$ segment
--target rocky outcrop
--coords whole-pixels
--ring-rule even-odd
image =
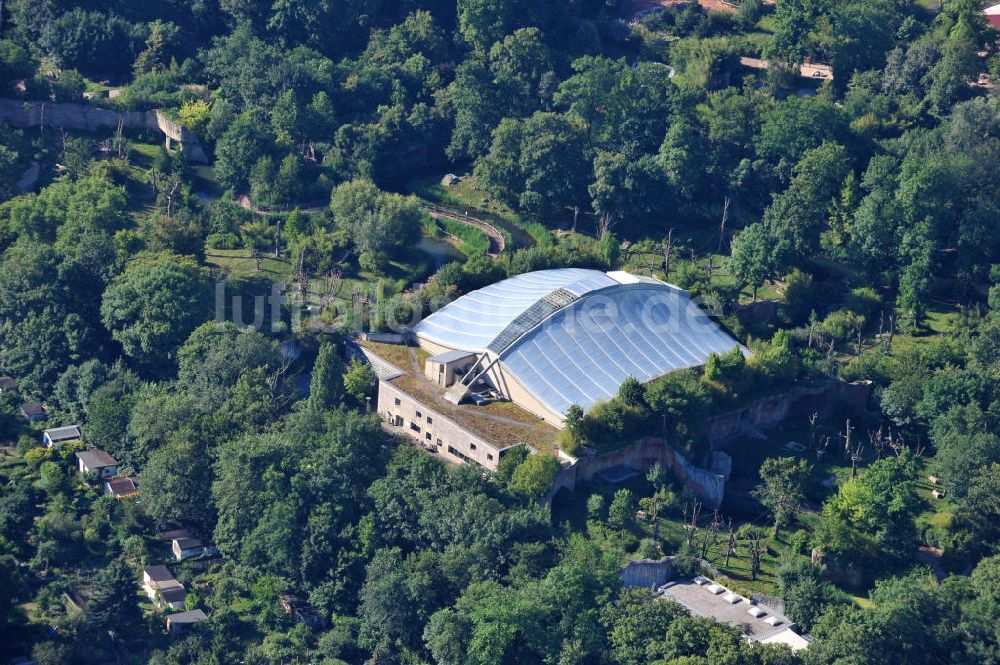
[[[208,159],[196,135],[168,118],[163,111],[116,111],[77,103],[63,102],[22,101],[9,99],[0,99],[0,121],[17,127],[34,127],[46,125],[75,130],[96,132],[117,129],[120,125],[125,129],[156,130],[164,134],[167,147],[171,149],[173,141],[180,144],[181,148],[192,162],[207,163]]]

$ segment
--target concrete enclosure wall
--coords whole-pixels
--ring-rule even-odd
[[[618,569],[623,587],[641,587],[650,589],[659,587],[674,577],[673,564],[673,557],[665,556],[658,560],[644,559],[630,562]]]
[[[0,99],[0,121],[18,127],[35,127],[44,125],[84,131],[116,130],[120,124],[126,129],[155,130],[163,132],[168,148],[172,142],[181,143],[181,148],[192,162],[207,163],[208,159],[196,135],[180,125],[168,119],[162,111],[117,111],[94,107],[84,104],[65,102],[58,103],[35,101],[23,101],[8,99]]]
[[[548,497],[549,502],[560,489],[574,490],[578,483],[591,480],[598,473],[617,466],[627,466],[644,471],[658,462],[689,490],[704,501],[710,508],[717,508],[722,502],[726,479],[723,474],[693,466],[683,455],[672,448],[664,439],[649,437],[608,453],[583,457],[563,468],[554,481],[553,488]]]

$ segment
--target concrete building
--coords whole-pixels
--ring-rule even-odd
[[[35,402],[24,402],[20,407],[20,413],[28,422],[41,422],[47,420],[47,410],[45,405]]]
[[[143,567],[143,590],[153,603],[159,608],[183,611],[185,608],[186,589],[172,574],[165,565],[154,565]]]
[[[368,358],[379,380],[378,411],[390,429],[453,461],[474,462],[493,470],[505,452],[521,444],[535,450],[558,451],[555,438],[569,408],[576,404],[585,410],[616,395],[621,384],[631,376],[645,382],[679,369],[702,365],[711,353],[723,353],[740,346],[678,288],[657,280],[625,273],[578,269],[543,270],[513,277],[462,296],[415,325],[407,335],[417,346],[386,343],[373,335],[360,342],[362,353]]]
[[[171,550],[175,559],[179,561],[185,559],[203,556],[209,556],[216,553],[216,548],[209,543],[207,543],[198,538],[189,535],[173,538],[171,542]]]
[[[194,624],[207,620],[207,615],[200,609],[196,609],[168,615],[165,620],[167,632],[172,635],[179,635],[188,631]]]
[[[135,497],[139,495],[139,487],[136,479],[132,477],[115,477],[104,480],[104,496],[120,499]]]
[[[78,425],[71,425],[62,427],[44,430],[43,435],[43,441],[46,447],[56,447],[68,442],[75,441],[80,441],[82,438],[82,433]]]
[[[91,472],[96,472],[100,478],[105,479],[117,475],[119,464],[115,458],[105,451],[97,448],[91,448],[89,449],[75,453],[78,461],[78,467],[79,473],[84,474]]]
[[[669,582],[659,587],[658,591],[663,598],[679,603],[693,615],[708,617],[738,629],[750,640],[765,643],[784,643],[794,650],[806,649],[810,641],[797,632],[797,626],[777,610],[746,598],[703,576]]]
[[[1000,4],[988,7],[982,11],[985,16],[988,24],[995,29],[1000,30]]]
[[[476,360],[476,354],[461,351],[448,351],[428,358],[425,362],[425,376],[443,388],[449,387],[458,379],[465,375]]]

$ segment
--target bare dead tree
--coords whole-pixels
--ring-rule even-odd
[[[683,510],[685,537],[686,545],[690,547],[697,537],[698,529],[698,521],[702,506],[701,502],[697,499],[693,499],[690,503],[685,503]],[[687,519],[690,513],[690,521]]]
[[[852,426],[849,419],[847,419],[845,429],[846,433],[842,435],[845,441],[845,456],[851,461],[852,469],[852,479],[857,477],[858,471],[858,465],[862,458],[864,444],[853,445],[851,441]]]
[[[730,196],[725,196],[723,213],[720,225],[720,233],[719,242],[717,250],[717,253],[721,253],[723,248],[725,229],[728,218],[730,203]]]
[[[808,335],[807,344],[808,348],[813,348],[814,341],[819,346],[822,342],[822,335],[819,326],[818,318],[815,310],[812,310],[808,320]]]
[[[276,222],[275,233],[275,239],[273,251],[273,258],[281,258],[281,243],[283,228],[283,220],[279,217]]]
[[[328,272],[323,285],[323,291],[320,298],[320,310],[323,311],[336,299],[341,287],[342,281],[342,275],[339,268],[334,268]]]
[[[663,263],[663,267],[665,279],[669,279],[671,253],[673,248],[672,237],[673,228],[668,230],[667,238],[664,241],[662,250],[664,258]]]
[[[283,389],[287,386],[285,379],[289,372],[293,363],[293,359],[289,356],[283,354],[278,365],[272,373],[267,376],[267,384],[271,398],[279,409],[282,409],[289,405],[294,398],[294,393]]]
[[[298,284],[298,289],[301,301],[304,306],[308,295],[309,277],[305,269],[305,257],[307,250],[307,246],[303,245],[299,252],[298,263],[295,278]]]
[[[573,211],[572,232],[574,233],[576,232],[578,223],[578,219],[580,211],[579,205],[573,205],[571,206],[567,206],[567,209]]]
[[[828,449],[829,445],[831,441],[831,437],[827,436],[823,441],[822,445],[817,446],[815,452],[817,461],[821,460],[826,453]]]
[[[809,444],[810,450],[815,450],[816,442],[816,425],[819,416],[818,412],[813,412],[808,418],[810,429],[810,442]]]
[[[737,555],[737,547],[738,541],[736,536],[736,532],[733,527],[732,518],[728,518],[726,526],[728,534],[728,539],[725,556],[725,567],[728,568],[731,556]]]
[[[886,439],[881,425],[877,430],[868,430],[868,435],[869,443],[876,452],[876,458],[880,460],[886,444]]]
[[[863,332],[860,326],[859,326],[854,329],[855,337],[853,347],[854,345],[854,351],[855,357],[860,356],[865,349]]]
[[[765,535],[762,529],[752,526],[746,526],[742,531],[742,535],[746,543],[751,566],[751,579],[755,582],[760,571],[763,554],[766,548]]]
[[[165,190],[165,198],[166,202],[165,209],[165,213],[168,218],[172,217],[173,205],[173,200],[181,184],[181,178],[179,174],[175,174],[168,179],[168,189]]]
[[[119,118],[113,144],[116,150],[118,158],[121,159],[125,157],[125,141],[123,135],[124,115],[119,117]]]
[[[702,531],[700,551],[700,555],[702,559],[706,559],[711,548],[714,547],[718,540],[719,532],[722,526],[721,519],[717,510],[715,510],[712,519],[707,528]]]
[[[602,238],[612,231],[611,230],[614,224],[614,221],[612,217],[608,212],[603,212],[598,219],[597,232],[597,237]]]

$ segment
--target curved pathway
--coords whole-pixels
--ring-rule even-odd
[[[491,244],[487,254],[495,258],[507,248],[503,235],[497,228],[485,221],[432,204],[424,205],[433,219],[445,218],[455,220],[481,230],[488,238]]]

